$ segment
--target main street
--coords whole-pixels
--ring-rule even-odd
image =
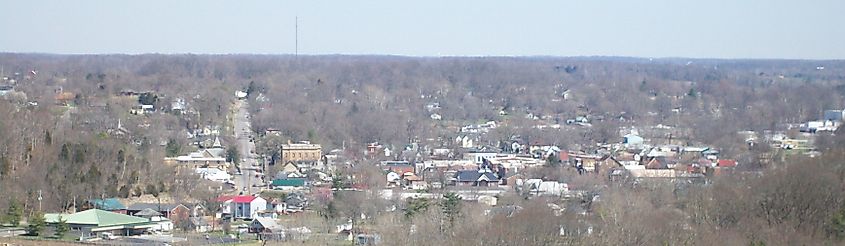
[[[247,194],[253,194],[260,191],[260,187],[253,187],[259,185],[265,185],[261,179],[256,177],[256,175],[262,175],[260,162],[256,159],[254,138],[254,134],[251,129],[248,109],[249,105],[247,101],[238,101],[234,120],[234,135],[238,143],[240,160],[234,178],[235,188],[240,192]],[[237,174],[238,169],[242,174]]]

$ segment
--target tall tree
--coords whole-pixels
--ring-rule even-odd
[[[453,228],[455,223],[460,216],[461,211],[461,197],[457,194],[453,192],[450,192],[443,195],[443,199],[440,204],[443,214],[445,217],[448,224],[449,229]]]
[[[5,221],[13,226],[18,226],[22,217],[23,212],[21,207],[20,206],[20,205],[15,198],[13,198],[9,200],[9,204],[6,212]]]

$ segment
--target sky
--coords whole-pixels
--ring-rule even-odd
[[[427,56],[601,56],[780,59],[845,59],[845,1],[839,0],[611,0],[504,1],[494,0],[472,1],[436,0],[414,1],[379,0],[341,1],[226,1],[202,0],[86,1],[0,0],[0,52],[79,54],[132,54],[153,53],[176,54],[295,54],[318,55],[329,54]]]

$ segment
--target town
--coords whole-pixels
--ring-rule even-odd
[[[0,205],[3,215],[0,241],[40,239],[120,245],[179,245],[256,243],[326,245],[415,245],[427,240],[453,240],[456,245],[475,244],[453,236],[479,234],[499,243],[536,245],[569,243],[628,244],[621,230],[638,217],[640,223],[680,223],[666,235],[689,235],[693,223],[729,212],[701,212],[706,208],[727,206],[742,199],[721,196],[756,196],[774,191],[736,188],[734,184],[776,183],[795,172],[788,163],[822,163],[837,156],[845,110],[841,102],[800,101],[802,91],[784,95],[782,102],[732,100],[726,93],[764,99],[778,87],[794,86],[785,82],[767,87],[720,84],[726,91],[702,82],[679,81],[644,72],[647,78],[621,85],[609,82],[579,83],[566,81],[614,79],[586,76],[581,70],[614,70],[613,61],[554,60],[540,63],[527,59],[522,66],[545,67],[545,74],[556,79],[528,86],[497,82],[501,72],[533,76],[515,69],[491,70],[487,84],[407,84],[393,88],[379,86],[382,82],[412,78],[363,74],[353,75],[378,81],[351,85],[343,78],[324,73],[340,63],[349,58],[313,57],[308,60],[328,70],[315,70],[289,82],[270,80],[279,63],[300,63],[295,57],[274,58],[272,65],[256,62],[254,72],[266,77],[245,76],[236,71],[210,78],[151,64],[194,62],[205,58],[161,56],[112,58],[123,63],[148,61],[132,74],[113,69],[100,61],[86,61],[105,68],[100,72],[75,72],[49,62],[50,58],[4,53],[0,110],[7,117],[1,118],[0,189],[9,196]],[[821,68],[813,65],[799,72],[749,72],[727,65],[720,70],[771,83],[776,80],[828,80],[836,63]],[[440,67],[442,62],[454,62],[466,67],[506,66],[507,61],[466,59],[458,61],[427,61],[426,66]],[[692,67],[682,64],[650,64],[655,69],[677,69],[691,73],[714,71],[711,65]],[[392,66],[419,66],[417,59],[384,60],[368,58]],[[805,87],[825,97],[842,99],[840,92]],[[806,164],[798,174],[822,170],[817,164]],[[627,96],[610,97],[629,88],[633,91]],[[639,61],[614,66],[642,66]],[[82,56],[70,59],[108,59]],[[825,199],[836,192],[811,198]]]

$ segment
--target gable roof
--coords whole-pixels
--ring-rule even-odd
[[[295,195],[298,193],[291,193],[291,194],[286,197],[285,196],[284,203],[285,203],[289,205],[300,205],[306,202],[307,201],[305,197],[301,194]]]
[[[87,201],[96,208],[108,211],[123,210],[127,209],[125,205],[120,202],[117,198],[108,198],[104,199],[94,199]]]
[[[220,203],[224,202],[229,201],[236,197],[237,196],[230,195],[228,196],[220,196],[215,200],[218,202],[222,202]]]
[[[270,218],[260,217],[256,217],[250,225],[251,227],[256,228],[261,228],[268,229],[272,231],[282,229],[282,226],[278,225],[274,219]]]
[[[209,155],[206,157],[217,158],[225,158],[225,149],[221,148],[211,148],[207,149],[203,149],[205,150],[203,151]]]
[[[146,208],[134,214],[135,216],[150,217],[157,216],[161,216],[162,214],[150,208]]]
[[[65,220],[69,224],[74,224],[91,225],[99,227],[110,226],[130,225],[135,224],[146,223],[150,221],[145,218],[121,214],[98,209],[90,209],[88,210],[67,215],[60,215],[61,219]],[[50,216],[50,219],[56,219],[60,216]],[[50,223],[56,223],[59,221],[46,221]]]
[[[499,180],[495,173],[489,172],[480,172],[476,170],[461,170],[456,173],[456,181],[461,182],[474,182],[483,180],[490,181],[494,182]]]
[[[257,198],[254,196],[248,196],[242,195],[240,196],[235,196],[232,200],[233,202],[238,203],[250,203]]]

